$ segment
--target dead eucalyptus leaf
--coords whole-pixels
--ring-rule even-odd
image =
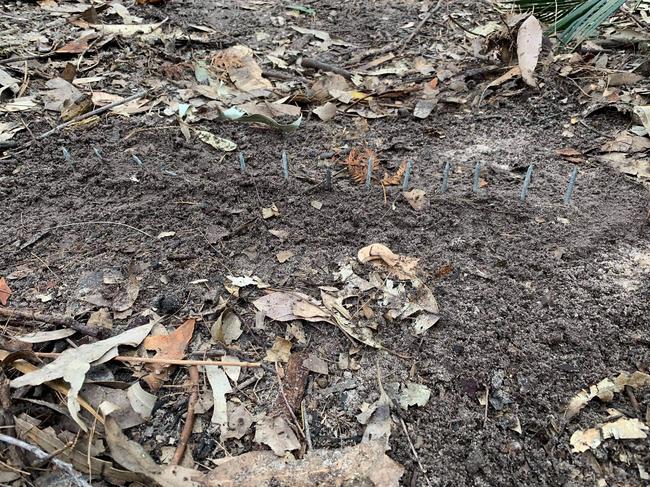
[[[520,26],[517,37],[517,48],[518,62],[522,78],[526,84],[537,89],[537,82],[534,77],[534,72],[537,65],[542,46],[542,41],[543,33],[541,23],[532,15]]]
[[[131,329],[119,335],[93,343],[85,344],[73,349],[67,349],[53,361],[39,369],[12,380],[10,386],[16,388],[32,385],[36,385],[62,378],[70,384],[67,400],[68,408],[72,417],[85,432],[88,428],[78,416],[80,407],[77,397],[78,392],[84,382],[86,373],[92,365],[97,365],[105,362],[118,355],[118,346],[122,345],[135,346],[139,345],[149,333],[154,322]]]
[[[287,420],[282,416],[266,417],[256,423],[256,431],[254,439],[256,443],[264,444],[270,447],[275,455],[282,457],[288,452],[300,449],[300,443]]]
[[[243,332],[240,319],[231,309],[225,309],[213,325],[211,329],[211,335],[214,340],[229,345],[231,344],[239,338]]]

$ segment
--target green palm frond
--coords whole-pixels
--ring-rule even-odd
[[[568,44],[574,42],[578,44],[595,33],[599,26],[609,19],[627,0],[503,0],[500,5],[507,8],[515,8],[522,11],[531,11],[541,20],[552,23],[547,31],[560,33],[559,38],[563,44]]]

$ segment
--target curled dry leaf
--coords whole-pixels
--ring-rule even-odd
[[[143,345],[146,350],[156,350],[154,358],[165,359],[183,359],[187,346],[192,338],[196,321],[195,319],[188,319],[184,323],[171,333],[167,335],[161,335],[149,337],[145,339]],[[168,376],[170,365],[166,364],[146,364],[145,367],[150,373],[142,379],[155,391],[159,389]]]
[[[399,167],[395,173],[391,176],[385,172],[382,181],[382,185],[386,186],[397,185],[401,183],[402,179],[407,167],[408,163],[405,159]]]
[[[242,45],[236,45],[223,50],[219,51],[212,57],[212,66],[223,69],[227,72],[230,79],[237,88],[244,92],[249,92],[257,90],[269,90],[274,87],[268,79],[263,78],[261,69],[253,57],[253,52],[249,47]]]
[[[387,269],[390,274],[401,280],[413,279],[415,276],[415,269],[419,259],[411,257],[398,255],[394,253],[385,245],[376,243],[365,247],[359,250],[357,257],[361,263],[366,263],[370,262],[380,267]]]
[[[45,331],[35,332],[20,336],[16,337],[15,339],[22,342],[35,344],[39,343],[43,343],[63,339],[71,336],[75,333],[75,330],[67,329],[58,329],[60,330]]]
[[[606,440],[612,438],[619,440],[624,439],[643,439],[647,438],[648,426],[636,418],[619,418],[618,420],[601,425],[597,427],[584,430],[579,430],[573,433],[570,439],[571,444],[575,453],[585,452],[590,449],[595,449]]]
[[[231,309],[225,309],[218,318],[211,328],[211,335],[214,340],[229,345],[231,344],[241,336],[242,332],[241,320],[239,318]]]
[[[392,422],[390,410],[392,402],[380,385],[380,396],[378,400],[357,416],[357,420],[366,427],[362,438],[362,442],[380,442],[383,446],[385,450],[390,450],[389,443],[392,425]]]
[[[313,111],[321,120],[326,122],[334,118],[337,112],[337,105],[331,102],[328,102],[323,105],[316,108]]]
[[[278,209],[274,202],[270,207],[266,207],[262,208],[262,215],[263,219],[269,219],[274,217],[278,217],[280,214]]]
[[[232,141],[215,135],[207,131],[198,130],[194,130],[194,132],[201,141],[205,143],[218,150],[226,152],[234,151],[237,147],[237,144]]]
[[[253,422],[253,417],[243,404],[236,404],[232,402],[228,402],[227,407],[228,424],[226,430],[222,429],[220,438],[222,442],[228,439],[241,439],[249,430]]]
[[[637,389],[650,387],[650,375],[637,371],[631,374],[627,372],[623,372],[613,380],[609,378],[605,378],[598,383],[589,387],[589,389],[584,389],[570,400],[566,410],[565,415],[566,419],[571,419],[581,411],[590,401],[596,397],[605,402],[611,401],[616,393],[623,391],[624,387],[627,386]]]
[[[254,301],[253,304],[258,310],[265,312],[266,316],[273,320],[283,322],[301,319],[314,322],[323,321],[333,323],[331,313],[322,307],[318,302],[307,295],[297,292],[272,292]]]
[[[326,375],[329,373],[327,362],[314,354],[310,354],[308,357],[303,360],[302,365],[304,368],[315,373]]]
[[[289,259],[295,255],[294,252],[287,250],[283,251],[282,251],[277,254],[276,255],[276,259],[277,259],[279,263],[284,263],[288,261]]]
[[[127,389],[127,396],[133,410],[140,415],[143,419],[147,419],[151,416],[156,400],[156,396],[145,391],[141,386],[139,382],[136,382]]]

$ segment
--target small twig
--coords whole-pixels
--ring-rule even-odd
[[[426,481],[427,485],[431,486],[431,483],[422,464],[419,456],[416,450],[408,432],[406,424],[403,418],[400,416],[399,418],[401,425],[410,447],[414,457],[422,474],[423,474]]]
[[[278,382],[279,388],[280,393],[286,407],[295,425],[297,430],[302,438],[305,439],[305,435],[300,426],[300,424],[296,417],[294,412],[288,400],[284,391],[282,380],[281,381],[279,370],[278,372],[279,367],[276,361],[275,365],[276,369],[276,377]]]
[[[416,27],[410,35],[401,43],[399,48],[398,53],[401,54],[410,42],[421,29],[424,25],[439,8],[443,0],[438,0],[438,3],[434,7],[430,8],[426,15]]]
[[[73,329],[85,335],[96,337],[100,334],[100,330],[95,328],[84,325],[67,316],[41,313],[31,310],[20,310],[13,308],[0,308],[0,317],[12,320],[34,321],[53,324]]]
[[[487,424],[488,416],[489,396],[490,388],[488,387],[490,386],[486,387],[485,398],[484,420],[483,424],[483,428],[485,428]]]
[[[168,359],[151,357],[117,356],[112,359],[123,362],[132,363],[145,363],[171,365],[190,366],[214,366],[252,368],[262,368],[267,370],[264,364],[257,362],[225,361],[201,360]],[[50,352],[34,352],[36,356],[44,358],[58,358],[62,353]]]
[[[40,459],[47,459],[49,456],[46,452],[35,446],[13,437],[2,434],[0,434],[0,441],[20,448],[31,453]],[[51,462],[67,474],[75,485],[82,487],[91,487],[91,485],[85,481],[82,475],[73,468],[71,464],[62,461],[56,458],[51,458]]]
[[[634,394],[632,387],[628,386],[625,386],[624,390],[633,407],[637,414],[640,414],[641,410],[637,400]]]
[[[188,401],[187,414],[184,426],[180,438],[178,446],[170,463],[173,465],[179,465],[182,461],[190,438],[193,430],[195,417],[195,406],[198,399],[199,381],[199,374],[197,366],[191,366],[189,369],[189,375],[191,387],[191,393]]]
[[[28,61],[29,60],[44,58],[51,56],[56,53],[52,52],[52,51],[44,54],[34,55],[23,56],[10,58],[0,60],[0,65],[4,65],[9,64],[16,62]]]
[[[126,98],[109,104],[81,115],[69,121],[59,125],[37,137],[39,139],[43,139],[65,128],[92,117],[103,113],[116,107],[140,98],[148,94],[151,90],[144,90]]]
[[[95,224],[110,225],[120,226],[128,228],[144,235],[153,239],[157,238],[148,233],[133,226],[124,223],[107,221],[86,221],[84,222],[80,222],[64,224],[49,228],[48,232],[58,229],[74,226],[78,226]]]
[[[303,421],[303,426],[305,434],[305,437],[308,449],[311,450],[313,449],[311,434],[308,416],[308,413],[305,407],[305,403],[304,398],[301,404],[301,413]]]
[[[329,64],[318,61],[312,58],[302,58],[301,65],[306,68],[310,68],[323,71],[332,72],[340,75],[348,79],[352,79],[352,73],[349,71],[339,67]]]
[[[450,20],[464,31],[472,35],[485,38],[486,36],[482,34],[473,32],[465,27],[456,19],[451,15],[448,15],[449,20]]]

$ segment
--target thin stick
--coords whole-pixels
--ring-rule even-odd
[[[100,331],[96,328],[90,327],[77,322],[72,318],[62,315],[40,313],[33,310],[20,310],[13,308],[0,308],[0,317],[12,320],[34,321],[53,324],[73,329],[85,335],[96,337],[98,336]]]
[[[486,386],[485,399],[485,404],[484,415],[483,428],[485,428],[487,424],[488,418],[489,397],[490,390],[489,385],[487,388]]]
[[[289,403],[284,390],[282,381],[280,377],[279,368],[277,361],[275,364],[276,372],[276,377],[278,382],[280,395],[283,399],[285,405],[295,425],[298,432],[303,439],[305,439],[305,435],[295,414],[290,404]]]
[[[50,52],[45,54],[24,56],[9,58],[0,60],[0,65],[4,65],[9,64],[16,62],[20,62],[25,61],[49,57],[55,54],[54,52]]]
[[[144,363],[189,366],[213,366],[255,368],[265,368],[261,362],[222,361],[204,360],[164,359],[166,358],[144,357],[117,356],[113,360],[130,363]],[[35,352],[35,356],[46,358],[58,358],[62,353],[50,352]]]
[[[312,58],[302,58],[301,65],[306,68],[310,68],[322,71],[331,72],[342,76],[347,79],[351,79],[353,74],[349,71],[339,67],[321,62]]]
[[[410,447],[414,457],[422,474],[423,474],[426,481],[429,486],[431,485],[430,481],[422,464],[419,456],[413,444],[407,429],[406,424],[403,418],[400,415],[399,417],[401,425]]]
[[[113,108],[140,98],[148,94],[150,90],[144,90],[122,100],[116,101],[104,106],[81,115],[69,121],[59,125],[37,137],[37,139],[43,139],[65,128],[92,117],[103,113]]]
[[[122,226],[128,228],[144,235],[153,239],[155,239],[154,236],[144,231],[130,225],[118,222],[104,221],[87,221],[83,222],[80,222],[64,224],[49,228],[48,231],[52,231],[58,229],[74,226],[79,226],[83,225],[96,224],[111,225]]]
[[[46,452],[35,446],[7,435],[0,434],[0,441],[20,448],[31,453],[40,459],[45,459],[50,457]],[[82,475],[73,468],[71,464],[62,461],[56,458],[51,458],[50,461],[68,475],[74,484],[80,487],[91,487],[91,485],[85,481]]]
[[[424,25],[439,8],[443,0],[438,0],[438,3],[434,7],[430,9],[420,23],[416,27],[410,35],[402,42],[400,47],[397,53],[401,54],[410,42],[421,29]]]
[[[191,393],[188,400],[187,415],[177,448],[170,463],[173,465],[179,465],[182,461],[190,438],[193,430],[195,417],[195,406],[198,399],[199,381],[199,374],[197,366],[191,366],[189,369],[189,375],[191,387]]]

